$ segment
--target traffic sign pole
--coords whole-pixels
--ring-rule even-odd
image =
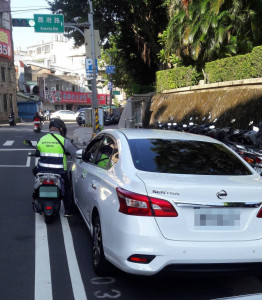
[[[97,97],[96,80],[96,76],[95,57],[95,40],[94,33],[93,14],[92,2],[93,1],[89,0],[88,1],[90,8],[90,12],[88,15],[88,20],[90,24],[91,36],[91,46],[93,69],[93,79],[91,80],[92,84],[92,109],[94,118],[93,119],[93,138],[99,130],[99,125],[96,121],[98,118],[98,110]]]

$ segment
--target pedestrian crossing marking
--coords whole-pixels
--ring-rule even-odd
[[[14,142],[14,140],[8,140],[2,145],[5,146],[12,146]]]
[[[15,141],[13,140],[8,140],[2,145],[6,147],[7,146],[12,146],[13,145]],[[31,141],[31,142],[33,146],[37,146],[37,143],[39,142],[35,141]]]

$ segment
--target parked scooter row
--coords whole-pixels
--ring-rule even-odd
[[[219,140],[223,142],[241,156],[246,161],[261,175],[262,169],[262,122],[255,126],[250,130],[245,130],[235,129],[232,127],[225,127],[219,128],[215,126],[217,119],[215,119],[212,123],[206,124],[197,124],[190,122],[189,124],[172,122],[155,122],[155,128],[167,130],[174,130],[188,132],[198,134],[206,135]],[[249,125],[254,124],[251,121]],[[234,118],[231,123],[235,122]]]

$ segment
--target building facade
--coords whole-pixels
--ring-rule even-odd
[[[0,0],[0,122],[7,121],[9,113],[13,110],[17,118],[16,90],[16,84],[14,62],[14,56],[12,36],[12,26],[10,10],[10,0]]]
[[[91,80],[87,80],[86,70],[87,68],[86,63],[85,46],[75,47],[73,40],[66,37],[62,34],[52,34],[49,41],[39,41],[28,47],[26,52],[19,50],[15,51],[15,60],[17,84],[17,100],[19,104],[19,109],[21,108],[20,101],[24,101],[24,96],[28,97],[28,101],[33,101],[38,102],[37,107],[42,110],[46,110],[55,111],[61,109],[69,109],[75,111],[82,107],[92,105],[92,91]],[[105,107],[110,105],[110,93],[104,76],[105,70],[99,70],[96,83],[97,91],[97,100],[99,106]],[[119,90],[116,98],[123,99],[123,93]],[[34,93],[34,89],[39,92]],[[22,118],[21,113],[19,116]]]

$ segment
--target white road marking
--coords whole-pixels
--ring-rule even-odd
[[[8,148],[4,149],[2,149],[4,148],[0,149],[0,151],[6,151],[4,152],[11,151],[28,151],[28,152],[33,150],[31,149],[6,149]]]
[[[50,261],[48,243],[47,231],[47,227],[44,221],[42,216],[36,213],[35,216],[35,295],[34,300],[53,300],[52,291],[52,283],[51,278]]]
[[[27,165],[0,165],[0,167],[9,167],[13,168],[12,167],[16,168],[19,167],[17,168],[22,167],[30,167],[30,164],[29,166]]]
[[[5,146],[12,146],[14,142],[14,140],[8,140],[2,145]]]
[[[47,227],[42,216],[36,212],[35,217],[35,296],[34,300],[53,300],[52,291],[52,285],[51,276],[50,261],[48,241],[47,231]],[[38,158],[35,158],[35,165],[38,161]]]
[[[64,216],[64,212],[63,205],[61,202],[60,217],[61,221],[64,240],[67,258],[69,270],[72,286],[74,297],[75,300],[87,300],[87,298],[80,271],[76,257],[72,236],[69,225],[68,221]]]
[[[29,156],[28,155],[27,160],[26,167],[30,167],[31,157]]]

